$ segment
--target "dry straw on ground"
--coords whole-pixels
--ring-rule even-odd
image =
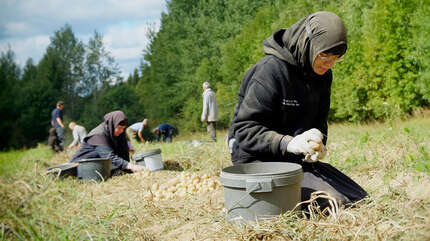
[[[209,187],[209,183],[201,180],[212,180],[215,184],[221,169],[230,165],[228,151],[223,140],[216,143],[204,142],[200,143],[178,140],[171,144],[153,144],[137,146],[138,151],[161,148],[166,170],[152,173],[145,172],[115,177],[101,183],[83,182],[70,178],[61,180],[52,175],[44,175],[43,170],[48,166],[65,162],[71,157],[70,153],[57,154],[46,159],[38,157],[30,151],[15,161],[22,170],[11,174],[4,173],[0,178],[0,237],[4,239],[75,240],[430,240],[430,168],[429,164],[430,140],[429,119],[427,115],[406,121],[366,125],[331,125],[329,130],[328,155],[326,160],[350,176],[370,193],[370,197],[351,208],[337,207],[334,202],[328,210],[318,210],[316,206],[311,207],[311,215],[304,215],[299,211],[286,213],[270,220],[238,225],[233,225],[225,220],[223,188],[217,184],[203,191],[191,188],[183,194],[164,198],[155,198],[153,186],[157,185],[170,193],[169,184],[175,183],[175,187],[203,183]],[[44,152],[49,151],[47,147],[38,147]],[[314,194],[329,198],[325,193]]]

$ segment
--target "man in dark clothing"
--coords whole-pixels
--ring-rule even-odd
[[[53,127],[49,129],[48,145],[56,152],[63,151],[62,145],[61,147],[60,145],[60,141],[57,134],[57,130]]]
[[[154,134],[156,135],[157,141],[160,141],[161,135],[163,135],[163,142],[172,142],[172,138],[174,133],[175,127],[169,124],[165,123],[164,124],[160,124],[158,127],[153,130]]]
[[[60,149],[63,149],[65,141],[64,126],[63,120],[63,116],[64,102],[62,101],[58,101],[56,107],[51,113],[51,125],[57,130],[57,134],[60,141],[60,145],[62,148]]]
[[[230,127],[229,134],[229,146],[233,165],[252,162],[283,162],[287,161],[301,164],[304,172],[304,180],[302,184],[302,200],[308,200],[311,192],[318,190],[327,191],[342,204],[348,204],[364,198],[367,194],[361,187],[329,164],[320,162],[326,155],[327,129],[327,121],[330,104],[330,92],[332,81],[332,67],[346,51],[347,47],[346,29],[341,19],[332,12],[316,12],[300,20],[289,28],[279,30],[263,42],[263,49],[266,55],[249,70],[244,77],[238,95],[238,101]]]

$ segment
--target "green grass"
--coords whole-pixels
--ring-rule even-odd
[[[40,145],[36,148],[27,150],[17,150],[6,152],[0,152],[0,176],[5,177],[11,177],[15,176],[18,172],[28,172],[34,169],[38,169],[33,165],[41,165],[46,166],[53,157],[53,152],[45,145]]]
[[[370,198],[355,208],[341,210],[337,218],[319,216],[315,219],[305,219],[298,213],[287,213],[273,220],[241,226],[232,225],[225,220],[223,210],[224,200],[222,187],[208,194],[191,194],[181,198],[156,201],[145,194],[154,183],[163,184],[185,172],[203,175],[218,176],[221,169],[230,165],[229,154],[223,137],[226,132],[218,131],[218,143],[200,142],[196,146],[189,140],[208,140],[207,133],[196,133],[175,137],[172,144],[157,143],[141,144],[134,146],[138,152],[161,147],[163,159],[168,170],[151,173],[139,173],[112,178],[102,183],[82,182],[73,178],[59,180],[43,173],[46,167],[68,161],[73,153],[54,154],[47,146],[41,145],[33,149],[12,151],[0,154],[0,240],[430,240],[430,114],[424,114],[407,120],[394,120],[386,123],[354,124],[333,124],[329,126],[328,154],[325,160],[351,177],[368,191]]]

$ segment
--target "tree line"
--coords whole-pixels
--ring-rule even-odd
[[[0,58],[0,82],[3,87],[1,93],[0,113],[3,117],[0,126],[1,139],[0,144],[1,149],[12,148],[30,147],[47,140],[48,130],[50,126],[50,113],[55,107],[57,101],[62,99],[65,103],[65,122],[75,121],[91,129],[101,122],[104,114],[113,110],[121,109],[130,114],[130,121],[137,121],[137,117],[144,114],[143,106],[139,102],[139,97],[135,89],[139,77],[137,69],[125,82],[121,77],[118,65],[103,45],[103,37],[96,31],[86,44],[77,39],[70,26],[66,25],[54,33],[44,55],[36,65],[30,57],[22,69],[16,64],[13,50],[9,48],[6,52],[2,52]]]
[[[201,83],[209,81],[216,92],[220,115],[219,128],[228,128],[237,100],[237,93],[242,79],[247,70],[264,55],[262,48],[262,41],[280,28],[286,28],[310,13],[323,10],[333,11],[343,19],[348,31],[348,50],[343,61],[333,68],[334,77],[329,121],[353,121],[382,120],[411,113],[414,109],[428,106],[430,102],[430,43],[428,39],[430,31],[430,0],[304,0],[235,0],[169,0],[167,4],[167,11],[161,15],[161,26],[159,30],[148,32],[149,44],[143,51],[141,63],[126,80],[121,80],[116,62],[103,47],[102,37],[96,32],[86,45],[77,39],[68,24],[54,34],[43,58],[35,65],[30,59],[22,70],[14,62],[12,50],[2,54],[0,61],[0,80],[2,84],[0,111],[4,117],[1,123],[0,130],[4,138],[0,141],[1,148],[27,146],[44,140],[49,126],[49,113],[59,98],[66,102],[65,114],[67,119],[79,122],[88,128],[92,128],[99,123],[104,113],[117,109],[124,110],[131,122],[138,121],[144,116],[156,122],[169,122],[184,131],[204,130],[200,122],[201,104]]]

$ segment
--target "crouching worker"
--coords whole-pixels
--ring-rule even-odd
[[[126,137],[125,130],[128,122],[125,114],[121,111],[116,111],[108,113],[104,117],[104,121],[95,128],[84,138],[84,142],[81,144],[80,148],[70,161],[71,162],[76,162],[82,159],[93,158],[104,158],[112,160],[112,169],[111,174],[112,176],[120,174],[123,171],[128,173],[141,171],[145,169],[144,166],[136,165],[129,162],[129,149]]]
[[[163,123],[165,124],[160,124],[158,127],[153,130],[154,134],[156,135],[157,141],[160,141],[161,135],[163,135],[163,142],[172,142],[172,138],[174,133],[175,127],[169,124]]]
[[[72,129],[73,139],[73,140],[68,147],[68,149],[80,147],[78,146],[82,143],[83,143],[84,138],[87,134],[85,127],[78,125],[74,122],[70,122],[69,127],[71,131]]]

